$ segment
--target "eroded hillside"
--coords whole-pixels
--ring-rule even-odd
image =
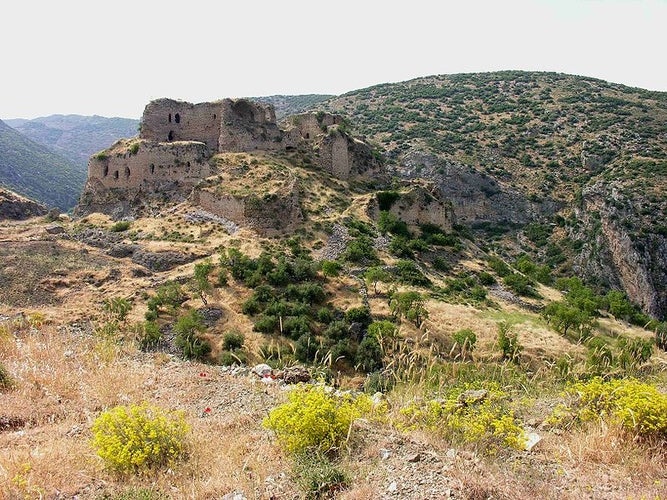
[[[622,288],[650,314],[663,318],[667,311],[665,237],[667,166],[667,95],[633,88],[589,78],[551,73],[501,72],[428,77],[351,92],[321,104],[319,108],[348,115],[356,130],[382,147],[393,163],[396,174],[406,179],[425,178],[435,182],[453,204],[460,223],[474,227],[493,240],[506,233],[512,241],[498,245],[507,256],[526,250],[550,266],[559,266],[565,275],[573,272],[603,287]]]

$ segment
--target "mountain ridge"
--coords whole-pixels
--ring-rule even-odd
[[[73,207],[76,203],[85,179],[85,170],[63,157],[58,155],[47,147],[33,141],[0,120],[0,184],[27,197],[65,211]]]

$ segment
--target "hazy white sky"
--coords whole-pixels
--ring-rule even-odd
[[[131,117],[139,118],[150,99],[166,97],[198,102],[228,97],[318,93],[338,94],[386,82],[396,82],[427,75],[512,69],[562,72],[593,77],[646,89],[667,91],[667,26],[667,0],[408,0],[404,1],[346,0],[244,0],[240,1],[166,0],[11,0],[4,2],[0,19],[0,118],[30,118],[57,113]]]

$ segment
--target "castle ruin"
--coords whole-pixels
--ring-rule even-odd
[[[145,108],[138,137],[120,140],[108,149],[91,157],[88,167],[88,179],[75,213],[80,215],[97,211],[105,212],[117,218],[137,212],[140,207],[156,197],[171,200],[186,199],[199,182],[217,173],[215,163],[211,160],[217,153],[302,151],[311,157],[316,166],[340,179],[373,178],[384,171],[382,162],[367,144],[343,131],[343,117],[322,113],[293,115],[282,128],[278,126],[273,106],[244,99],[224,99],[219,101],[195,104],[171,99],[159,99],[150,102]]]

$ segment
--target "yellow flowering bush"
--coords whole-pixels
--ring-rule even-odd
[[[400,410],[403,420],[397,425],[401,429],[406,430],[425,429],[436,433],[453,442],[474,443],[485,447],[488,453],[495,453],[501,445],[521,449],[526,445],[526,436],[520,421],[516,418],[513,411],[507,405],[508,395],[495,387],[490,389],[467,390],[463,388],[454,389],[444,398],[426,401],[414,402]]]
[[[185,438],[189,431],[189,427],[182,413],[169,413],[158,407],[144,403],[140,405],[118,406],[102,412],[95,420],[92,427],[93,445],[99,455],[110,469],[120,472],[140,472],[153,468],[170,465],[184,454]]]
[[[619,425],[626,430],[644,437],[652,436],[667,437],[667,394],[661,392],[654,386],[631,378],[606,380],[596,377],[586,382],[573,383],[566,388],[564,395],[571,400],[569,404],[559,405],[549,419],[549,423],[559,425],[570,423],[597,421],[602,420],[612,424]]]
[[[341,447],[347,438],[353,421],[371,411],[372,403],[369,397],[365,395],[353,396],[349,394],[337,395],[327,391],[325,387],[303,385],[294,389],[289,393],[287,402],[271,410],[263,422],[264,427],[274,431],[280,444],[289,452],[296,453],[307,451],[327,452]]]

